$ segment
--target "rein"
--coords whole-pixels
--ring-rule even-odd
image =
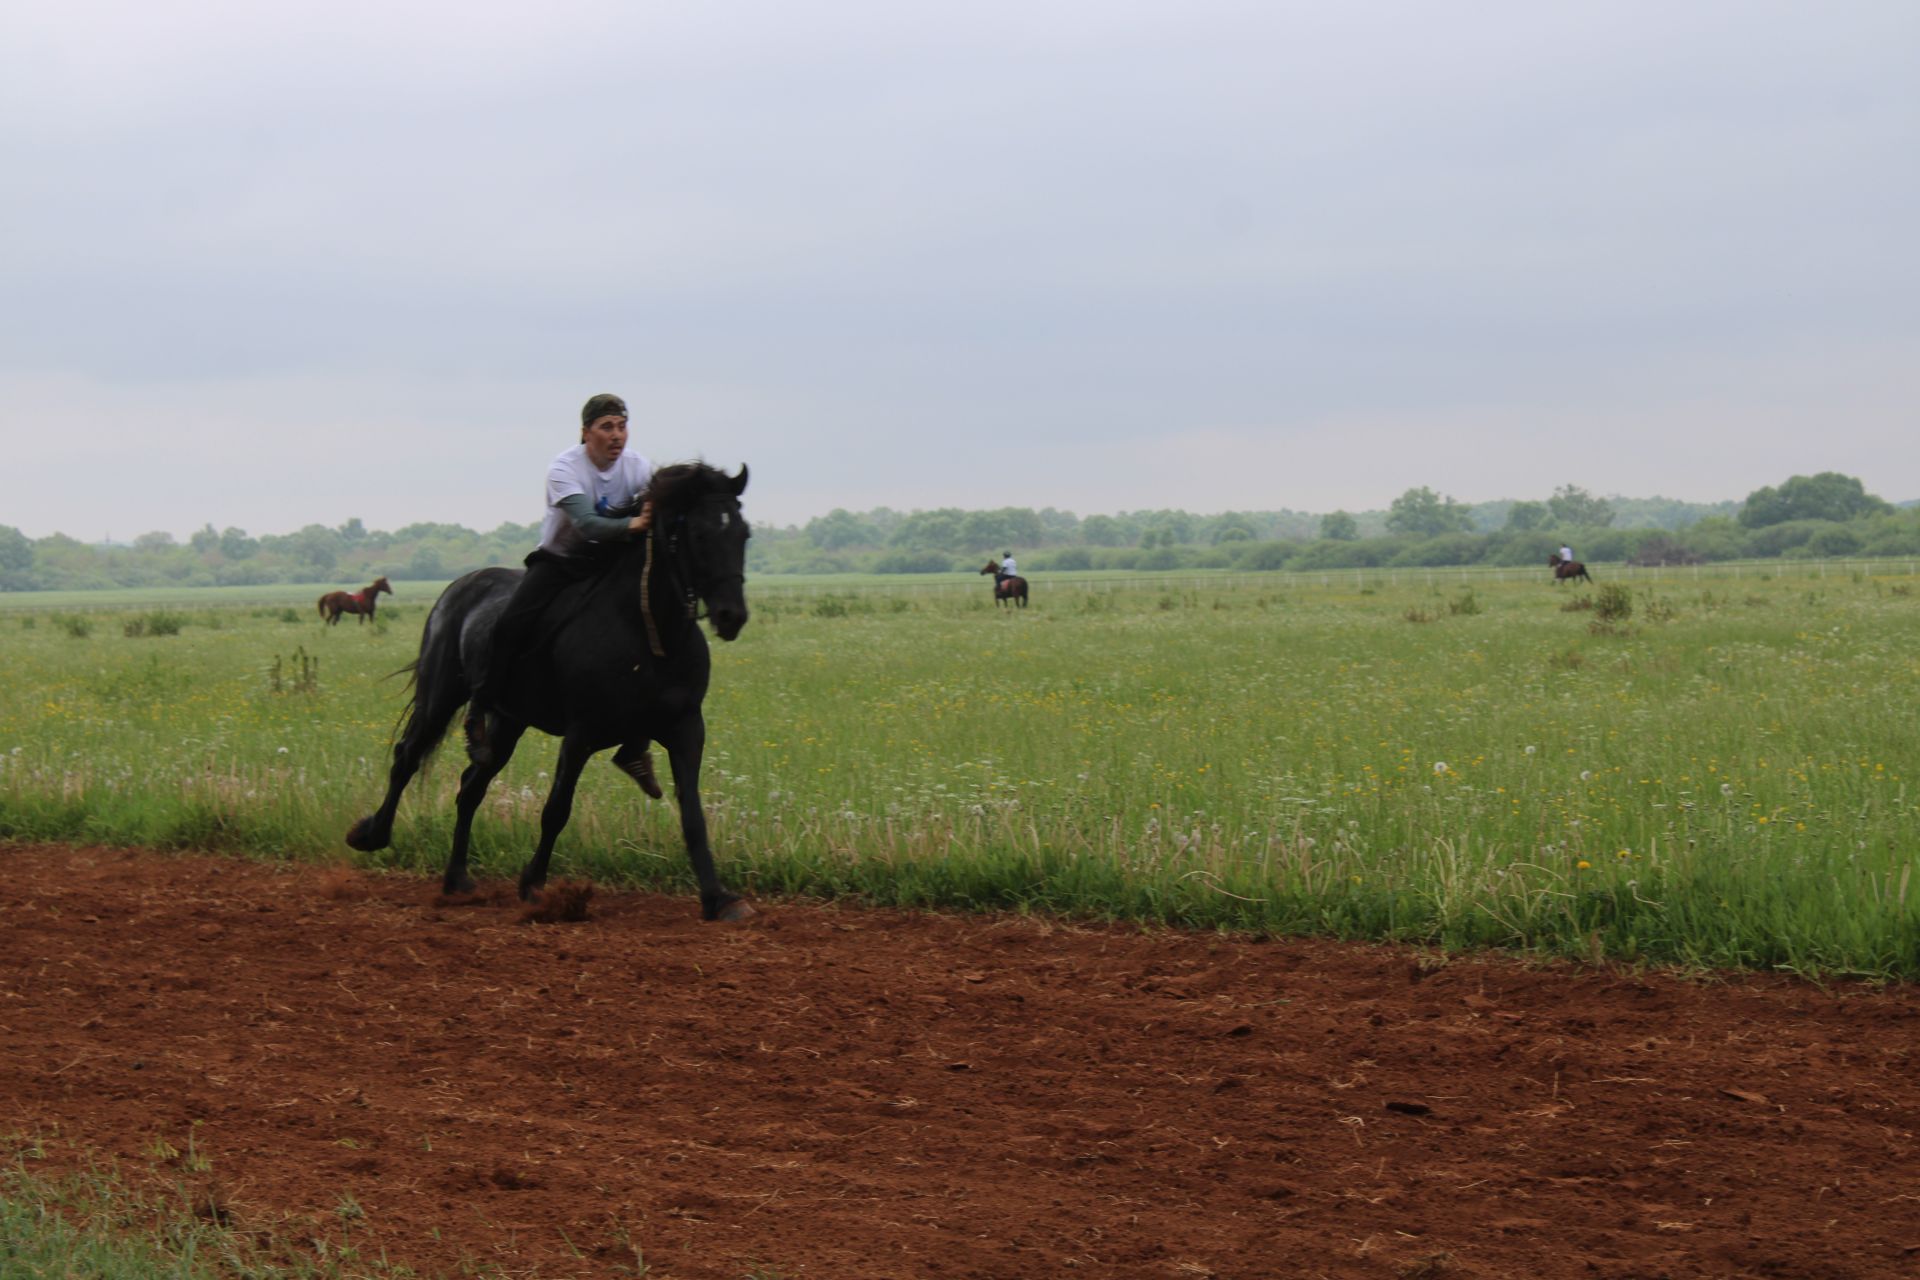
[[[653,594],[651,583],[655,544],[659,535],[657,528],[649,528],[645,545],[640,594],[642,615],[646,630],[651,653],[658,658],[665,658],[667,654],[661,642],[653,610]],[[683,584],[686,619],[697,622],[700,615],[698,596],[691,583],[691,575],[680,554],[678,535],[669,535],[666,555],[678,571]],[[675,524],[680,523],[683,518],[676,517]]]

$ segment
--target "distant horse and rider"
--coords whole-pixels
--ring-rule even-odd
[[[1590,582],[1594,581],[1583,563],[1569,558],[1564,559],[1559,552],[1550,555],[1547,564],[1553,571],[1556,586],[1565,580],[1576,579]]]
[[[611,762],[651,796],[662,796],[648,757],[649,743],[659,742],[668,754],[686,849],[698,886],[703,917],[737,921],[753,914],[751,907],[724,887],[717,873],[698,790],[706,728],[701,708],[710,678],[710,650],[698,621],[703,612],[721,641],[732,641],[748,621],[743,572],[749,531],[738,501],[749,479],[745,465],[733,477],[699,462],[655,470],[644,498],[651,503],[652,523],[643,538],[609,545],[600,572],[565,588],[544,611],[532,647],[505,668],[498,704],[482,713],[478,738],[469,724],[468,766],[461,775],[444,890],[452,895],[474,890],[468,859],[471,824],[492,779],[506,766],[526,729],[535,728],[561,738],[536,850],[518,878],[521,899],[539,899],[556,841],[569,818],[579,775],[593,753],[617,747]],[[413,695],[393,749],[387,791],[376,811],[352,824],[345,843],[362,852],[388,847],[401,794],[482,681],[492,656],[495,625],[524,572],[496,567],[471,572],[447,586],[427,617],[412,675]]]
[[[382,592],[392,595],[392,589],[386,577],[382,576],[357,593],[336,591],[320,596],[317,607],[327,626],[336,624],[343,613],[360,615],[359,620],[362,624],[375,614],[377,595]]]
[[[982,575],[994,575],[994,597],[998,605],[1004,606],[1013,601],[1022,609],[1028,605],[1029,584],[1024,577],[1003,572],[1003,566],[999,560],[992,559],[978,572]]]

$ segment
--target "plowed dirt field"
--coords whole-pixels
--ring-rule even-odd
[[[475,905],[442,905],[425,879],[94,848],[3,847],[0,858],[0,1124],[45,1139],[53,1164],[113,1156],[125,1172],[198,1184],[239,1229],[352,1237],[430,1275],[476,1264],[509,1276],[787,1277],[1920,1277],[1920,992],[1760,977],[1704,981],[1607,969],[1438,958],[1403,949],[763,902],[745,925],[701,924],[693,899],[599,891],[580,923],[526,922],[503,888]],[[156,1139],[187,1150],[196,1158],[156,1162]]]

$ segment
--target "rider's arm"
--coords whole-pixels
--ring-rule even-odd
[[[588,497],[582,493],[574,493],[561,498],[555,504],[580,534],[591,541],[609,541],[627,538],[644,530],[649,522],[650,513],[644,509],[639,516],[604,516],[596,514]]]

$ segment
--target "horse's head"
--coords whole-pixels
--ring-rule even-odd
[[[382,592],[389,594],[393,593],[392,587],[385,576],[381,576],[374,581],[368,589],[368,595],[372,595]]]
[[[653,504],[653,523],[665,541],[669,558],[693,594],[705,605],[716,635],[727,642],[736,638],[750,617],[744,594],[744,563],[750,530],[741,512],[740,497],[749,482],[745,463],[734,477],[702,462],[665,467],[654,474],[647,495]]]
[[[1001,566],[999,561],[990,559],[984,567],[978,572],[982,575],[989,574],[997,574],[1000,570]]]
[[[1558,567],[1562,561],[1561,556],[1556,552],[1550,554],[1547,563],[1550,568]]]

